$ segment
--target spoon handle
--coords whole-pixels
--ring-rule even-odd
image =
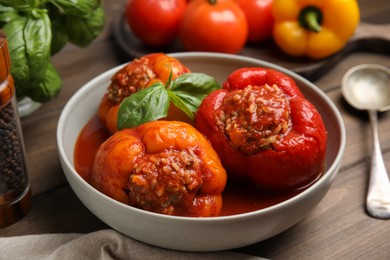
[[[385,166],[381,151],[379,139],[377,111],[369,110],[369,116],[371,123],[372,127],[373,143],[373,147],[371,163],[371,167],[370,178],[366,202],[366,208],[368,213],[373,217],[381,219],[390,219],[390,185],[389,178]]]

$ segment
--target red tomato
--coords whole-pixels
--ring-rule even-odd
[[[136,37],[146,44],[155,47],[159,47],[170,44],[178,35],[179,26],[187,4],[187,0],[127,0],[126,10],[125,11],[128,25]]]
[[[248,42],[253,43],[257,43],[272,37],[272,30],[274,22],[274,18],[272,14],[272,6],[273,0],[238,0],[238,2],[245,15],[247,19],[249,32],[248,33]]]
[[[179,32],[179,37],[184,47],[190,51],[205,51],[229,53],[238,53],[245,44],[248,32],[248,25],[244,14],[236,2],[231,0],[193,0],[188,3]]]

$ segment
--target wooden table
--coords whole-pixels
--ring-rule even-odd
[[[341,95],[340,84],[343,75],[350,67],[363,63],[375,63],[390,67],[390,57],[386,54],[359,52],[347,56],[323,76],[314,82],[320,88],[331,98],[340,111],[345,122],[347,134],[347,141],[345,154],[340,171],[329,192],[321,202],[303,221],[281,234],[262,242],[239,250],[251,254],[274,259],[390,259],[390,220],[380,220],[369,217],[365,212],[364,203],[370,164],[370,130],[366,113],[355,111],[346,104]],[[58,98],[43,105],[38,111],[22,120],[23,132],[25,141],[29,173],[33,194],[33,207],[27,216],[15,224],[0,230],[0,236],[13,236],[48,233],[91,232],[109,227],[93,215],[77,198],[65,179],[58,157],[56,138],[56,127],[61,111],[68,100],[83,84],[103,72],[121,63],[115,51],[118,47],[112,33],[111,21],[123,7],[124,1],[104,1],[107,18],[106,26],[102,35],[88,47],[83,49],[69,45],[52,59],[63,80],[63,89]],[[390,2],[386,0],[360,0],[362,21],[374,23],[389,23]],[[380,114],[379,123],[381,143],[386,166],[390,173],[390,112]]]

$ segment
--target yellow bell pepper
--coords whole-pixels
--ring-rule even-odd
[[[275,20],[275,24],[273,30],[273,36],[276,43],[283,51],[292,56],[307,56],[311,58],[320,59],[331,55],[341,50],[352,36],[360,20],[360,12],[358,4],[356,0],[274,0],[273,7],[273,13]]]

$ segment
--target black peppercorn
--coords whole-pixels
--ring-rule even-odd
[[[24,188],[26,184],[24,177],[25,173],[23,169],[24,167],[24,163],[21,144],[19,138],[17,127],[16,117],[11,102],[10,102],[0,109],[0,127],[2,131],[0,138],[0,194],[5,194],[8,190],[12,190],[20,188]]]
[[[24,147],[18,112],[13,79],[10,73],[10,62],[6,38],[2,31],[0,31],[0,228],[7,226],[12,224],[24,216],[29,210],[31,206],[31,195],[24,155]]]

